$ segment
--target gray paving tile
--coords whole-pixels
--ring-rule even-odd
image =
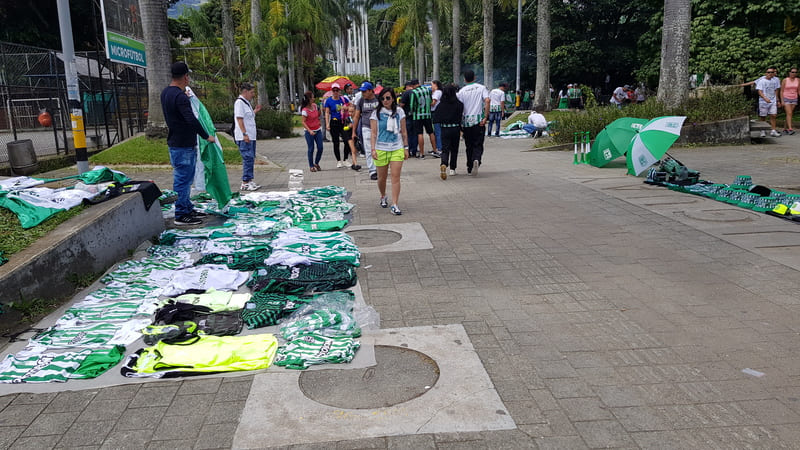
[[[70,428],[61,438],[58,442],[58,447],[74,447],[92,445],[102,445],[106,437],[110,432],[114,424],[114,420],[107,420],[103,421],[81,422],[75,421]]]
[[[0,426],[5,427],[19,425],[24,425],[26,426],[33,422],[38,415],[43,411],[47,404],[39,403],[21,403],[23,404],[11,405],[8,406],[0,412]]]
[[[605,421],[598,421],[576,422],[575,425],[580,435],[590,448],[621,448],[635,446],[634,442],[623,428],[618,422],[611,420]]]
[[[48,413],[75,412],[80,412],[97,396],[97,391],[91,390],[86,390],[84,391],[72,391],[60,392],[48,405],[43,412]]]
[[[49,435],[47,436],[40,436],[26,437],[18,439],[8,448],[14,450],[33,450],[50,449],[55,447],[61,437],[58,435]]]
[[[124,411],[118,419],[114,428],[114,432],[125,432],[139,430],[154,430],[158,425],[164,421],[164,417],[167,407],[161,406],[159,407],[129,408]],[[120,433],[123,435],[128,435],[128,433]]]
[[[164,383],[160,383],[157,385],[149,386],[145,385],[136,393],[130,402],[129,407],[133,408],[140,407],[169,406],[172,402],[173,398],[180,387],[179,384],[168,385]]]
[[[134,430],[127,430],[111,431],[107,436],[101,448],[104,450],[137,450],[148,447],[152,431],[148,429],[138,429]]]
[[[60,435],[66,432],[71,426],[76,418],[76,414],[69,412],[64,413],[44,413],[39,415],[27,428],[22,434],[23,437],[36,436],[51,435],[55,434]]]
[[[197,438],[203,426],[204,418],[204,414],[197,414],[195,415],[189,415],[171,416],[169,421],[163,421],[156,427],[152,437],[153,441],[164,441],[193,439]]]
[[[26,426],[2,426],[0,429],[0,448],[8,448],[21,434],[25,430]]]
[[[128,400],[97,400],[95,399],[89,403],[86,408],[78,417],[76,422],[93,422],[105,420],[116,420],[121,416],[128,406],[129,402]]]
[[[571,421],[575,422],[580,421],[591,421],[607,419],[612,419],[613,416],[607,407],[601,403],[599,399],[595,397],[585,397],[583,398],[573,398],[557,399],[558,402]]]
[[[245,406],[246,401],[235,401],[231,402],[219,402],[213,403],[212,407],[209,409],[204,423],[207,425],[211,424],[228,423],[238,423]]]

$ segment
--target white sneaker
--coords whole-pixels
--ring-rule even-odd
[[[342,161],[337,161],[337,166],[335,167],[340,168],[344,167],[343,166],[343,165]]]
[[[767,137],[766,136],[766,133],[763,129],[760,133],[760,137],[763,138]]]
[[[456,175],[456,171],[452,169],[450,169],[448,173],[449,176],[454,176]]]
[[[240,187],[240,191],[254,191],[259,190],[261,186],[256,184],[255,182],[251,180],[251,181],[247,182],[243,182]]]
[[[780,133],[775,130],[773,130],[770,132],[770,136],[773,137],[780,137],[781,135]]]
[[[474,160],[473,163],[472,174],[473,176],[477,176],[479,171],[480,162],[478,160]]]
[[[342,163],[343,167],[348,167],[348,168],[352,166],[352,163],[347,160],[343,160]]]

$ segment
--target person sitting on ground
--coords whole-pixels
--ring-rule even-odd
[[[534,110],[533,110],[528,117],[527,124],[523,125],[523,129],[527,132],[534,136],[539,132],[546,130],[548,123],[545,117],[541,114]]]

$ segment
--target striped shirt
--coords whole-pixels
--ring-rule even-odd
[[[431,118],[431,90],[425,86],[419,86],[411,91],[410,107],[411,120],[422,120]]]

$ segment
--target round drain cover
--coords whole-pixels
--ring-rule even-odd
[[[348,233],[359,247],[374,247],[392,244],[399,241],[402,237],[402,235],[393,231],[374,229],[369,229],[367,230],[356,230]]]
[[[434,360],[422,353],[409,349],[391,346],[374,346],[377,365],[363,369],[346,370],[336,369],[302,372],[299,378],[299,387],[306,397],[319,403],[330,406],[351,409],[371,409],[391,406],[408,401],[422,395],[435,385],[439,376],[439,369]]]

